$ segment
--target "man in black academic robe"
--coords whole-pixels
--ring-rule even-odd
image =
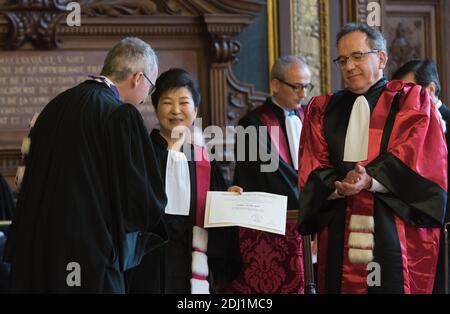
[[[11,219],[13,212],[14,207],[15,207],[13,194],[8,184],[2,175],[0,173],[0,220],[11,220]]]
[[[11,220],[14,207],[15,206],[14,201],[13,194],[8,184],[2,175],[0,173],[0,221],[7,223],[7,221]],[[0,293],[4,293],[8,291],[9,279],[10,268],[8,264],[2,261],[3,254],[7,237],[9,226],[5,225],[4,226],[0,225]]]
[[[108,53],[102,72],[102,76],[94,77],[60,94],[43,109],[29,134],[31,142],[25,166],[25,172],[7,244],[6,259],[11,265],[12,292],[30,293],[124,293],[126,289],[124,271],[138,265],[144,254],[165,242],[166,236],[161,220],[161,212],[167,202],[154,151],[141,115],[135,106],[143,102],[148,94],[157,75],[156,56],[149,45],[137,38],[125,38]]]
[[[188,163],[191,192],[189,215],[182,215],[162,214],[169,237],[168,243],[162,247],[151,252],[144,257],[141,264],[129,272],[130,293],[191,294],[192,263],[193,239],[192,227],[196,224],[197,210],[197,181],[196,162],[194,156],[194,149],[190,149],[191,154]],[[212,292],[218,293],[238,275],[241,268],[241,258],[239,248],[239,233],[237,227],[224,227],[222,228],[208,228],[207,254]],[[150,135],[160,167],[164,179],[166,176],[168,155],[167,142],[160,134],[159,130],[154,129]],[[227,186],[218,166],[215,161],[211,161],[209,191],[227,191]]]
[[[247,192],[255,191],[272,193],[287,196],[287,210],[298,210],[298,151],[303,113],[301,102],[306,96],[310,87],[311,74],[305,62],[297,57],[288,56],[278,59],[271,71],[271,84],[274,96],[268,98],[264,104],[248,114],[239,121],[239,125],[245,129],[252,128],[256,129],[257,139],[247,135],[245,139],[245,160],[239,160],[241,145],[238,134],[237,141],[236,154],[237,158],[234,177],[234,184],[240,186]],[[244,265],[240,276],[230,288],[230,292],[247,293],[301,293],[303,289],[303,266],[301,244],[301,239],[297,231],[297,223],[288,222],[285,236],[272,234],[265,232],[242,228],[240,233],[241,243],[241,250]],[[254,151],[251,151],[253,143],[257,143],[268,156],[277,155],[278,159],[264,162],[258,146],[254,145]],[[292,129],[298,136],[291,136],[288,124],[293,117],[299,123]],[[274,128],[278,128],[278,138],[270,137]],[[263,165],[275,168],[270,172],[265,171]],[[256,160],[252,159],[252,154],[256,155]],[[261,127],[266,127],[262,133]]]

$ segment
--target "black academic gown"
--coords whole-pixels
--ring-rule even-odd
[[[14,201],[12,192],[8,184],[0,173],[0,220],[11,220],[13,212],[14,206]],[[0,293],[4,293],[8,292],[9,288],[9,279],[10,269],[9,265],[2,260],[8,232],[9,226],[0,227]]]
[[[250,161],[248,151],[246,151],[245,160],[236,162],[234,178],[234,184],[241,186],[246,191],[255,191],[286,195],[288,198],[288,210],[298,209],[298,200],[299,196],[298,187],[298,173],[294,168],[279,157],[279,168],[274,172],[261,172],[261,164],[268,164],[261,161],[258,156],[257,161]],[[287,140],[287,135],[284,111],[272,102],[271,98],[267,98],[263,106],[268,106],[277,118]],[[238,125],[246,128],[254,125],[257,129],[262,126],[265,126],[254,110],[240,120]],[[266,151],[269,155],[271,151],[271,144],[270,137],[268,137]],[[246,139],[246,150],[249,148],[248,136]]]
[[[14,207],[15,206],[12,192],[8,184],[2,175],[0,173],[0,220],[11,220]]]
[[[125,271],[139,264],[144,254],[163,243],[166,237],[161,215],[166,203],[166,197],[153,146],[139,112],[133,105],[121,103],[107,85],[89,80],[60,94],[45,107],[30,132],[31,148],[26,164],[26,170],[7,244],[6,260],[12,264],[12,291],[26,293],[124,293],[126,289],[124,277]],[[75,276],[81,272],[79,286]]]
[[[168,231],[169,241],[165,246],[146,255],[141,264],[129,273],[131,293],[190,294],[191,265],[192,253],[192,231],[196,218],[196,173],[195,162],[193,156],[188,162],[191,186],[191,200],[189,216],[184,216],[164,214],[163,218]],[[225,228],[208,228],[208,245],[207,252],[209,268],[212,280],[213,293],[233,280],[240,271],[241,261],[239,247],[239,236],[237,227],[229,227]],[[168,154],[166,141],[160,135],[158,130],[153,130],[150,137],[153,142],[163,177],[165,177]],[[219,168],[215,162],[211,162],[210,191],[226,191],[227,187]]]
[[[435,282],[434,286],[433,293],[441,293],[439,294],[445,293],[445,245],[444,232],[442,232],[440,239],[440,248],[437,268]],[[447,150],[449,147],[449,143],[450,133],[449,129],[450,125],[450,110],[448,106],[443,103],[439,109],[439,111],[443,119],[446,123],[447,129],[446,135]],[[450,212],[449,208],[450,206],[450,202],[447,200],[446,214],[444,222],[446,223],[450,222]],[[450,271],[449,273],[448,282],[450,282]],[[450,173],[448,170],[448,178]],[[450,253],[450,246],[448,250]]]
[[[281,293],[285,294],[302,293],[304,285],[303,280],[303,268],[301,240],[296,222],[288,221],[286,225],[286,236],[244,228],[240,230],[241,253],[243,257],[243,270],[238,278],[233,283],[227,291],[231,293]],[[284,147],[289,155],[289,160],[285,160],[279,155],[279,161],[277,169],[273,172],[261,172],[261,166],[270,164],[270,162],[263,162],[259,153],[261,148],[254,146],[258,153],[256,161],[251,161],[250,147],[254,140],[247,135],[245,141],[245,161],[237,160],[234,175],[234,184],[240,186],[247,192],[265,192],[288,196],[287,210],[298,210],[299,193],[298,188],[298,172],[290,163],[289,147]],[[264,104],[248,114],[238,122],[243,128],[256,127],[258,138],[257,143],[264,146],[262,150],[271,156],[272,148],[271,138],[268,134],[266,143],[259,135],[259,127],[266,127],[260,113],[272,113],[276,118],[288,145],[289,145],[285,122],[285,115],[283,109],[273,103],[269,96]],[[239,146],[236,150],[239,159]],[[300,113],[297,113],[301,120]]]

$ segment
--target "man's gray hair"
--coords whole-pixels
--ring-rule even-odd
[[[386,57],[388,55],[387,48],[386,40],[380,31],[364,23],[356,23],[352,22],[345,25],[343,27],[338,33],[336,37],[336,45],[338,45],[340,39],[344,36],[350,33],[357,32],[361,32],[366,34],[368,39],[368,44],[372,50],[384,51],[386,53]]]
[[[277,59],[271,70],[270,77],[272,79],[280,79],[284,80],[285,78],[286,73],[288,72],[289,68],[292,64],[298,64],[307,68],[308,68],[308,66],[305,60],[301,57],[294,56],[288,55],[290,56],[284,56]]]
[[[149,44],[138,38],[134,37],[128,37],[123,39],[109,51],[105,59],[101,74],[110,78],[114,81],[119,82],[123,81],[133,74],[141,71],[149,76],[154,72],[158,64],[157,56],[152,48]]]

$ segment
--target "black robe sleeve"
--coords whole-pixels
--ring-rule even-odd
[[[288,209],[293,210],[298,209],[298,200],[299,196],[298,185],[298,174],[294,169],[280,158],[278,165],[277,170],[273,172],[265,172],[261,171],[263,165],[269,167],[271,161],[262,161],[261,150],[267,156],[271,156],[272,148],[270,137],[267,135],[266,139],[260,136],[259,131],[259,127],[264,126],[256,116],[249,115],[239,120],[239,126],[245,129],[249,127],[256,127],[257,142],[247,134],[245,136],[245,147],[243,156],[239,156],[241,147],[235,147],[236,156],[236,163],[234,175],[234,184],[241,186],[246,192],[265,192],[288,196]],[[236,145],[241,144],[236,137]]]
[[[0,220],[11,220],[14,206],[14,204],[12,192],[8,184],[5,180],[1,174],[0,175]]]
[[[439,111],[447,125],[450,124],[450,109],[447,105],[442,103],[441,108],[440,106]]]
[[[239,243],[239,227],[224,227],[222,228],[209,228],[208,231],[208,253],[207,253],[212,274],[215,290],[219,293],[221,288],[225,287],[238,276],[241,269],[241,259]],[[226,191],[227,187],[223,176],[218,166],[215,162],[211,162],[211,176],[210,183],[211,191]]]
[[[114,213],[118,222],[117,228],[119,253],[120,267],[123,272],[138,265],[144,255],[153,249],[160,246],[168,239],[161,217],[164,208],[167,202],[163,183],[154,150],[141,116],[135,107],[127,104],[118,108],[111,117],[106,129],[110,160],[108,165],[110,177],[110,190],[112,194]]]

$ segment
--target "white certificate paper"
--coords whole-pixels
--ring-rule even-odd
[[[285,235],[287,211],[287,196],[260,192],[245,192],[241,195],[233,192],[222,192],[208,191],[205,212],[205,220],[204,224],[205,228],[212,227],[239,226],[278,234]]]

